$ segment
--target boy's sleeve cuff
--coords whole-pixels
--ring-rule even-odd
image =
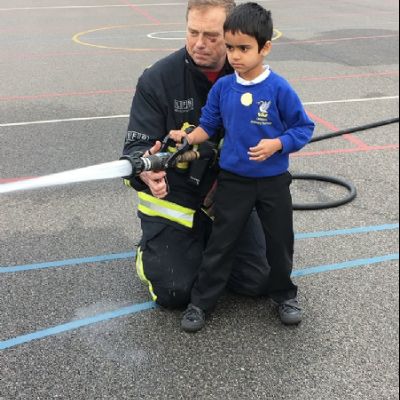
[[[283,154],[287,154],[293,152],[293,148],[294,148],[293,144],[293,140],[290,136],[286,135],[283,136],[279,138],[282,144],[282,148],[281,153]]]
[[[207,134],[210,138],[216,134],[216,132],[214,132],[210,127],[203,125],[205,124],[200,124],[199,127],[203,129]]]

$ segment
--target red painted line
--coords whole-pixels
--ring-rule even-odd
[[[331,19],[334,17],[352,17],[350,18],[359,17],[375,17],[375,19],[377,15],[390,15],[390,16],[394,15],[394,11],[380,11],[376,10],[373,14],[369,12],[351,12],[341,13],[319,14],[311,14],[309,19],[314,19],[319,20],[322,18],[327,18]]]
[[[370,73],[358,74],[342,75],[319,77],[303,77],[290,79],[291,82],[318,81],[337,80],[346,79],[350,79],[365,78],[383,76],[394,76],[399,75],[399,71],[384,71],[386,72]]]
[[[360,148],[366,148],[370,146],[367,144],[359,138],[355,136],[352,134],[346,134],[348,135],[343,135],[343,138],[353,144]]]
[[[64,35],[68,34],[72,33],[70,27],[66,26],[67,27],[52,25],[54,26],[47,26],[43,27],[37,26],[33,27],[29,27],[29,30],[27,30],[27,26],[20,25],[6,28],[1,28],[0,33],[12,33],[17,35],[21,34],[21,37],[26,37],[28,34],[31,38],[32,35],[42,35],[44,34],[53,35],[57,33],[61,33]]]
[[[377,151],[392,150],[399,149],[399,144],[389,144],[391,145],[375,146],[371,146],[367,148],[340,149],[310,152],[303,151],[298,153],[291,154],[291,157],[306,157],[326,155],[359,153],[362,152]],[[0,178],[0,184],[10,183],[29,179],[33,179],[37,177],[30,176],[32,177],[9,178],[3,179]]]
[[[158,52],[156,53],[164,52],[171,53],[179,50],[178,48],[174,49],[170,48],[159,48],[137,49],[115,49],[111,48],[106,50],[100,50],[98,49],[94,52],[83,51],[65,52],[34,53],[23,53],[7,55],[7,62],[12,58],[13,60],[17,59],[32,60],[37,59],[41,60],[47,58],[57,58],[75,56],[90,57],[92,58],[100,56],[106,56],[123,53],[125,57],[129,55],[136,56],[138,52],[147,53]]]
[[[316,122],[321,124],[333,132],[338,132],[340,129],[328,121],[325,120],[308,111],[308,115]],[[344,135],[343,138],[351,143],[356,145],[358,148],[363,149],[370,147],[364,142],[360,139],[350,134],[346,135]]]
[[[1,179],[0,177],[0,184],[12,183],[15,182],[25,180],[32,179],[35,177],[21,177],[17,178],[13,178]]]
[[[308,44],[312,44],[329,43],[346,41],[359,40],[381,39],[386,38],[394,37],[398,37],[400,35],[396,35],[392,34],[393,35],[385,35],[367,36],[351,37],[339,38],[325,39],[321,39],[298,41],[278,42],[274,43],[274,46],[295,45]]]
[[[163,23],[148,12],[142,8],[130,3],[129,1],[125,0],[121,0],[120,2],[126,5],[130,8],[137,14],[144,17],[149,21],[158,25],[160,25]]]
[[[307,111],[307,113],[315,122],[320,123],[330,130],[334,132],[339,131],[339,130],[336,126],[325,120],[317,116],[309,111]]]
[[[133,94],[135,89],[115,89],[113,90],[105,90],[82,92],[58,93],[40,94],[36,95],[14,96],[0,96],[0,101],[27,100],[31,100],[47,98],[65,97],[80,96],[88,96],[105,95],[123,93],[128,93]],[[388,72],[374,73],[361,74],[347,75],[341,75],[325,77],[303,77],[290,79],[291,82],[316,81],[333,80],[359,78],[365,78],[381,76],[390,76],[399,75],[399,71],[386,71]],[[87,55],[87,53],[82,53],[82,55]]]
[[[326,155],[345,154],[360,153],[364,152],[377,151],[385,151],[399,149],[399,144],[390,144],[392,145],[380,146],[372,146],[364,148],[340,149],[309,152],[302,151],[302,152],[292,154],[291,157],[303,157],[322,156]]]
[[[41,59],[53,57],[56,58],[68,56],[81,56],[86,57],[90,56],[92,57],[98,55],[106,55],[116,53],[120,53],[123,51],[112,50],[114,51],[108,50],[110,51],[99,51],[95,53],[86,51],[86,52],[82,51],[62,52],[37,53],[21,53],[7,54],[7,60],[14,59]]]
[[[369,146],[367,150],[369,151],[373,151],[388,150],[399,149],[399,144],[392,144],[390,145],[373,146]]]
[[[2,28],[1,30],[0,28],[0,33],[15,33],[22,32],[24,31],[20,28],[21,29],[11,28]]]
[[[0,101],[26,100],[33,100],[47,98],[65,97],[82,96],[90,96],[103,95],[123,93],[128,93],[133,94],[135,89],[117,89],[115,90],[104,90],[84,92],[78,92],[56,93],[50,93],[34,95],[18,96],[0,96]]]

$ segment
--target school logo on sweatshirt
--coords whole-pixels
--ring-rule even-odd
[[[258,110],[257,117],[256,119],[251,121],[252,124],[261,125],[271,125],[271,123],[268,119],[269,115],[269,109],[271,106],[271,101],[260,101],[257,103],[259,107]]]
[[[268,117],[268,112],[271,105],[271,101],[262,101],[258,102],[259,108],[258,118],[263,118],[267,119]]]

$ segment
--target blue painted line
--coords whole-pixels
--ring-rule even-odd
[[[325,272],[341,270],[366,266],[384,262],[391,261],[399,260],[399,252],[394,254],[386,255],[386,256],[364,259],[359,259],[337,264],[326,265],[322,266],[308,268],[294,271],[292,275],[294,277],[300,277],[317,274]]]
[[[0,341],[0,350],[8,349],[26,343],[80,328],[93,324],[136,313],[156,308],[157,306],[154,301],[130,306],[122,309],[71,322],[48,329],[10,339],[5,341]],[[399,260],[399,253],[379,257],[364,259],[354,260],[338,264],[334,264],[308,268],[295,271],[292,277],[299,277],[317,274],[330,271],[340,270],[354,268],[390,261]]]
[[[5,273],[11,273],[35,270],[60,267],[65,267],[90,263],[105,262],[134,258],[136,254],[133,252],[127,252],[129,253],[109,254],[94,257],[82,258],[51,262],[7,267],[0,267],[0,274]],[[300,233],[295,236],[297,240],[316,238],[331,237],[346,235],[350,235],[399,229],[399,224],[387,224],[385,225],[371,226],[338,230],[304,233]]]
[[[358,234],[383,231],[399,229],[399,224],[387,224],[385,225],[371,226],[365,227],[353,228],[341,230],[325,231],[309,233],[300,233],[295,236],[297,240],[314,238],[331,237],[337,236]]]
[[[69,331],[75,330],[83,327],[112,319],[141,312],[147,310],[153,309],[157,307],[154,302],[146,302],[148,303],[137,304],[117,310],[97,315],[84,319],[74,321],[36,332],[0,342],[0,350],[3,350],[23,344],[36,340],[52,336]]]
[[[126,252],[128,253],[111,254],[92,257],[72,259],[45,263],[33,264],[16,266],[8,267],[0,267],[0,273],[10,273],[26,271],[59,267],[64,267],[90,263],[105,262],[130,258],[136,257],[134,252]]]

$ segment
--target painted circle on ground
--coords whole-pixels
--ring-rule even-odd
[[[162,40],[185,40],[186,38],[186,32],[185,30],[183,31],[163,31],[153,32],[147,35],[147,37],[151,39]],[[275,29],[274,31],[274,35],[272,39],[272,40],[276,40],[280,38],[282,34],[279,30]]]
[[[136,52],[151,52],[155,51],[166,52],[170,52],[178,50],[177,48],[154,48],[150,47],[146,48],[135,48],[93,43],[88,39],[84,39],[85,36],[89,36],[91,34],[95,34],[100,32],[122,30],[120,31],[127,30],[134,28],[156,26],[160,26],[155,24],[140,24],[136,25],[127,25],[109,26],[92,29],[75,34],[72,38],[73,42],[83,46],[85,46],[102,49],[123,51]],[[162,31],[150,33],[146,36],[151,39],[166,41],[184,41],[186,32],[181,30],[173,30],[171,31]],[[274,32],[274,36],[272,40],[277,40],[283,35],[280,31],[275,29]],[[166,25],[184,25],[181,23],[172,23],[170,24],[163,24]]]

